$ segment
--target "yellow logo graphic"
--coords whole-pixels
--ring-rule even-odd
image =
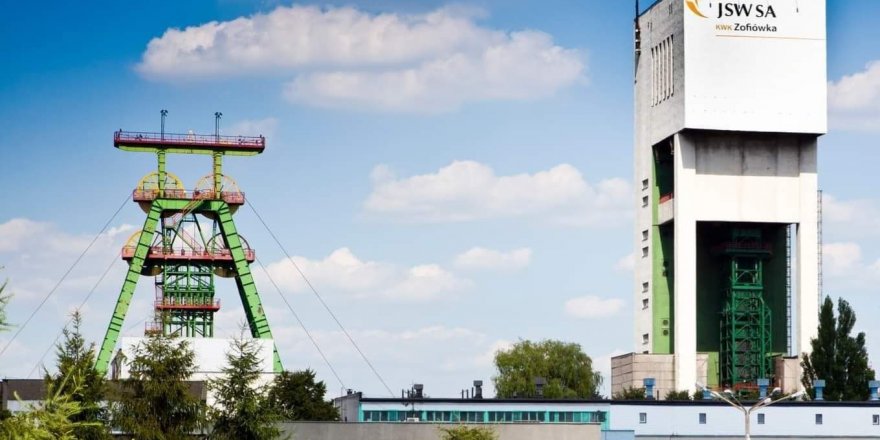
[[[685,0],[687,6],[691,11],[692,12],[698,16],[704,18],[709,18],[701,12],[699,8],[699,1],[701,0]]]

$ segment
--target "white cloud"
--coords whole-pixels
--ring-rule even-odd
[[[505,339],[500,339],[493,342],[488,349],[478,356],[475,360],[475,364],[478,366],[482,366],[486,367],[494,365],[495,356],[498,352],[510,350],[513,346],[513,342]]]
[[[311,260],[296,255],[292,258],[319,291],[330,290],[349,294],[359,297],[375,297],[400,300],[419,301],[436,299],[445,293],[454,293],[465,289],[472,284],[469,280],[463,279],[435,264],[427,264],[404,268],[390,263],[371,261],[363,261],[347,248],[339,248],[321,260]],[[305,291],[307,286],[289,260],[284,259],[266,266],[273,280],[283,289],[298,292]],[[258,276],[264,275],[258,272]]]
[[[842,77],[839,81],[829,83],[829,107],[832,126],[845,129],[869,130],[874,131],[880,129],[880,61],[872,61],[866,65],[865,70]]]
[[[530,248],[522,248],[516,249],[506,252],[479,247],[474,247],[456,256],[454,262],[455,266],[465,269],[480,270],[511,270],[522,269],[530,264],[532,252]]]
[[[558,223],[572,225],[595,225],[612,222],[630,216],[631,194],[629,182],[618,178],[603,180],[594,185],[588,184],[577,169],[565,163],[533,174],[498,176],[489,166],[473,161],[456,161],[433,173],[397,179],[387,166],[380,165],[372,172],[373,190],[364,203],[364,210],[370,215],[420,222],[455,222],[504,217],[518,217],[543,214]]]
[[[620,272],[632,272],[635,267],[635,254],[636,253],[632,252],[622,257],[615,263],[614,270]]]
[[[555,45],[550,35],[535,30],[510,32],[483,27],[475,23],[479,16],[473,9],[443,8],[417,15],[373,14],[353,8],[320,8],[312,6],[281,6],[268,13],[166,31],[163,35],[150,41],[137,69],[148,78],[167,80],[250,75],[293,76],[284,87],[284,96],[291,101],[326,107],[364,108],[403,111],[430,112],[453,110],[465,102],[480,100],[525,100],[545,97],[584,78],[585,63],[579,51]]]
[[[849,242],[839,242],[835,243],[827,243],[822,245],[823,265],[823,274],[830,276],[844,276],[851,275],[862,268],[863,264],[862,257],[861,248],[857,243]]]
[[[615,298],[603,298],[591,295],[579,297],[570,299],[564,303],[564,311],[566,315],[576,318],[582,319],[611,317],[617,314],[624,308],[625,304],[623,300]]]
[[[240,135],[245,136],[257,136],[261,135],[268,138],[273,138],[279,121],[273,117],[268,118],[253,120],[244,120],[238,121],[232,124],[227,128],[222,129],[223,134],[234,136]]]

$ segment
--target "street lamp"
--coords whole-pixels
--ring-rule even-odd
[[[780,401],[796,399],[805,395],[807,393],[803,389],[795,393],[776,398],[774,400],[773,396],[781,393],[781,389],[777,387],[773,389],[769,396],[759,401],[750,407],[746,408],[736,398],[734,394],[731,390],[727,389],[720,393],[712,390],[700,383],[696,383],[697,388],[702,391],[709,392],[712,396],[729,404],[740,411],[744,414],[745,432],[745,440],[750,440],[750,416],[753,411],[769,406]]]

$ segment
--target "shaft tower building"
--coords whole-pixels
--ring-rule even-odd
[[[777,369],[784,356],[810,351],[809,341],[817,331],[818,278],[817,193],[817,140],[826,130],[826,76],[825,1],[764,0],[753,1],[659,0],[637,16],[635,23],[635,131],[634,166],[636,183],[635,278],[635,353],[612,360],[612,389],[642,385],[642,378],[654,377],[660,396],[669,390],[693,390],[696,381],[715,386],[750,388],[760,379],[783,380]]]

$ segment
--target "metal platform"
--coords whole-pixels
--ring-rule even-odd
[[[131,151],[151,152],[162,150],[173,153],[204,154],[212,154],[216,152],[233,155],[255,155],[261,153],[265,148],[265,138],[261,136],[226,136],[189,133],[185,134],[173,133],[129,132],[120,130],[114,133],[114,146],[122,150]]]
[[[217,261],[223,261],[232,262],[233,258],[230,250],[226,249],[222,249],[210,250],[206,249],[202,250],[178,249],[169,250],[159,246],[153,246],[149,250],[145,259],[147,262],[156,260],[185,262],[194,261],[204,262]],[[128,261],[134,257],[136,246],[125,246],[122,250],[121,255],[122,259]],[[245,258],[247,262],[253,262],[255,259],[255,253],[253,249],[244,249]]]

